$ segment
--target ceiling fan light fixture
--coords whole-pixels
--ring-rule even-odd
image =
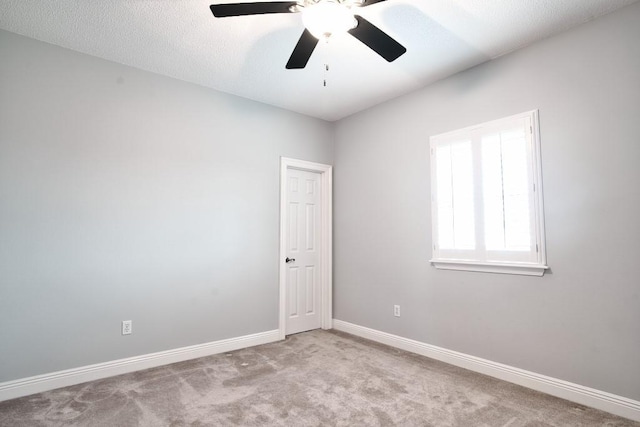
[[[348,7],[335,0],[321,0],[316,3],[305,7],[302,11],[302,20],[304,25],[311,34],[318,39],[327,38],[335,34],[345,33],[351,29],[357,27],[357,21]]]
[[[306,27],[298,40],[286,65],[286,69],[301,69],[305,68],[320,39],[327,41],[333,36],[340,36],[348,34],[361,42],[388,62],[392,62],[405,53],[407,49],[386,33],[361,16],[350,11],[380,3],[386,0],[287,0],[265,1],[261,0],[257,2],[212,4],[210,8],[214,16],[218,18],[251,15],[301,13],[303,23]]]

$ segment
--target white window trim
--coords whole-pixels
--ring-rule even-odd
[[[506,274],[510,274],[534,276],[542,276],[549,267],[545,265],[530,264],[502,263],[489,263],[462,261],[439,259],[431,259],[430,261],[436,268],[446,270],[468,271]]]
[[[482,127],[487,127],[495,125],[500,121],[524,118],[530,118],[531,122],[532,178],[534,186],[534,206],[532,211],[535,216],[534,221],[534,232],[537,248],[537,262],[486,262],[436,257],[435,243],[433,246],[433,257],[430,261],[436,269],[480,272],[537,276],[543,276],[544,272],[549,269],[546,258],[544,212],[542,184],[542,174],[538,110],[533,110],[527,112],[437,135],[432,136],[431,139],[469,131]],[[435,169],[433,165],[433,156],[430,156],[432,193],[433,191],[433,183],[436,182]],[[436,218],[437,213],[435,204],[431,198],[432,218]],[[432,219],[432,237],[436,237],[435,224]],[[430,143],[430,154],[433,146]]]

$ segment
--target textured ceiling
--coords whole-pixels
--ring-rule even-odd
[[[0,28],[85,53],[327,120],[339,119],[442,78],[629,4],[638,0],[389,0],[360,9],[358,13],[407,47],[407,53],[389,64],[354,38],[347,35],[319,45],[304,70],[286,70],[285,65],[303,29],[300,14],[285,14],[214,18],[208,8],[212,1],[192,0],[0,0]],[[323,63],[329,63],[329,72],[325,71]],[[223,0],[218,3],[230,3],[234,0]]]

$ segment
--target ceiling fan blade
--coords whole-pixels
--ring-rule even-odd
[[[358,25],[354,28],[348,31],[352,35],[381,56],[390,63],[406,52],[406,48],[404,47],[384,32],[360,16],[355,15]]]
[[[286,69],[301,69],[305,67],[319,40],[316,38],[305,28],[305,29],[297,43],[286,65]]]
[[[225,17],[262,14],[281,13],[292,13],[289,8],[297,4],[295,1],[279,1],[275,2],[260,2],[244,3],[222,4],[214,4],[209,7],[215,17]]]
[[[385,0],[365,0],[361,7],[363,7],[370,6],[370,5],[384,1],[387,1]]]

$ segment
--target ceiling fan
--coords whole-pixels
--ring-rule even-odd
[[[406,48],[401,45],[397,41],[362,17],[353,13],[353,9],[369,6],[386,0],[299,0],[295,1],[283,1],[219,4],[209,6],[214,16],[219,18],[248,15],[283,13],[301,13],[305,28],[292,53],[286,65],[286,69],[301,69],[305,67],[319,40],[324,39],[328,40],[331,35],[340,33],[347,32],[363,43],[390,63],[406,52]]]

